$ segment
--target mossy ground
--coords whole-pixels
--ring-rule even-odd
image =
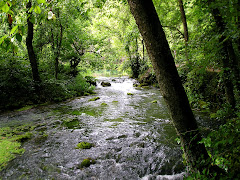
[[[15,158],[18,154],[19,155],[23,154],[25,150],[22,148],[21,147],[22,143],[31,138],[33,134],[31,132],[27,132],[34,129],[34,126],[26,125],[22,125],[24,126],[20,126],[13,128],[8,127],[0,128],[0,171],[6,166],[8,162]]]

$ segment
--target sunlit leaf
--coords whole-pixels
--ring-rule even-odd
[[[45,3],[45,0],[37,0],[38,4]]]
[[[12,4],[11,1],[7,1],[8,6],[10,6],[11,8]]]
[[[7,3],[2,7],[3,12],[7,13],[10,9]]]
[[[18,28],[18,25],[17,25],[13,27],[10,33],[10,34],[14,34]]]
[[[5,36],[1,37],[0,39],[0,43],[1,45],[7,36],[6,34]]]
[[[42,13],[41,12],[41,10],[39,6],[35,6],[34,11],[38,14]]]

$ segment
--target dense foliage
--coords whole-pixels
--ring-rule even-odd
[[[92,93],[94,88],[85,76],[91,74],[95,71],[116,72],[123,74],[128,74],[132,77],[137,78],[143,83],[156,83],[156,79],[141,36],[125,1],[113,0],[102,1],[98,0],[87,1],[83,0],[73,0],[69,1],[57,0],[36,0],[12,1],[2,0],[0,4],[0,19],[1,23],[0,36],[0,109],[5,109],[17,108],[29,104],[37,104],[47,102],[58,102],[73,97]],[[166,34],[177,67],[192,107],[196,110],[208,112],[213,121],[217,119],[226,124],[210,133],[203,142],[210,148],[209,152],[217,165],[225,169],[231,178],[240,178],[237,173],[239,164],[238,156],[239,148],[239,109],[240,91],[239,87],[240,31],[240,0],[225,1],[219,0],[187,0],[183,1],[184,13],[179,7],[179,1],[169,0],[153,0]],[[29,62],[29,51],[26,39],[29,35],[30,23],[34,27],[32,43],[38,72],[34,70],[34,66]],[[39,73],[40,81],[36,82],[33,76],[34,72]],[[182,13],[186,15],[187,27],[183,24]],[[185,33],[186,27],[188,31],[188,38]],[[225,146],[229,149],[224,151]]]

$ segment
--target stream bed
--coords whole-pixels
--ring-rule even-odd
[[[95,95],[81,97],[61,103],[57,104],[39,107],[20,112],[7,113],[0,115],[0,127],[21,125],[24,124],[36,124],[35,131],[42,135],[42,139],[37,136],[24,143],[22,147],[26,150],[23,155],[16,158],[0,173],[0,178],[14,180],[18,179],[43,180],[82,180],[122,180],[179,179],[183,179],[186,169],[182,162],[182,151],[175,139],[177,138],[175,130],[169,119],[168,111],[161,95],[157,88],[137,88],[133,87],[134,80],[125,77],[117,78],[108,78],[102,77],[98,79],[98,84]],[[88,142],[95,145],[89,149],[76,149],[78,142]],[[87,167],[79,167],[82,161],[87,158],[94,159],[95,163]],[[101,87],[100,81],[106,81],[111,83],[111,87]],[[100,98],[93,101],[88,101],[96,96]],[[65,124],[70,122],[74,122],[69,126]]]

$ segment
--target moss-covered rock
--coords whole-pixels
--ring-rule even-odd
[[[76,149],[89,149],[93,147],[94,145],[94,144],[87,142],[80,142],[80,144],[79,142],[75,148]]]
[[[127,138],[129,136],[125,135],[121,135],[117,137],[118,139]]]
[[[89,167],[91,165],[96,163],[97,162],[93,159],[91,158],[87,158],[85,159],[81,162],[82,163],[78,165],[78,169],[79,168]]]
[[[142,87],[149,86],[149,84],[147,83],[142,83],[138,85],[138,87]]]
[[[95,97],[91,99],[88,100],[91,101],[95,101],[100,99],[100,97]]]
[[[40,144],[46,141],[48,137],[48,134],[45,134],[44,132],[44,134],[36,136],[33,140],[35,144]]]
[[[104,88],[105,87],[111,86],[111,83],[107,82],[101,82],[101,84]]]
[[[106,103],[102,103],[101,106],[107,106],[107,104]]]
[[[63,126],[67,127],[68,129],[72,129],[79,126],[79,121],[76,117],[75,119],[68,119],[64,121],[63,122]]]
[[[75,110],[70,113],[73,115],[81,115],[82,113],[82,112],[78,110]]]
[[[150,103],[157,103],[157,100],[154,100]]]
[[[127,95],[133,96],[135,94],[131,93],[127,93]]]
[[[29,132],[26,133],[21,135],[20,135],[16,138],[16,142],[17,141],[22,143],[28,140],[32,137],[33,134]]]

